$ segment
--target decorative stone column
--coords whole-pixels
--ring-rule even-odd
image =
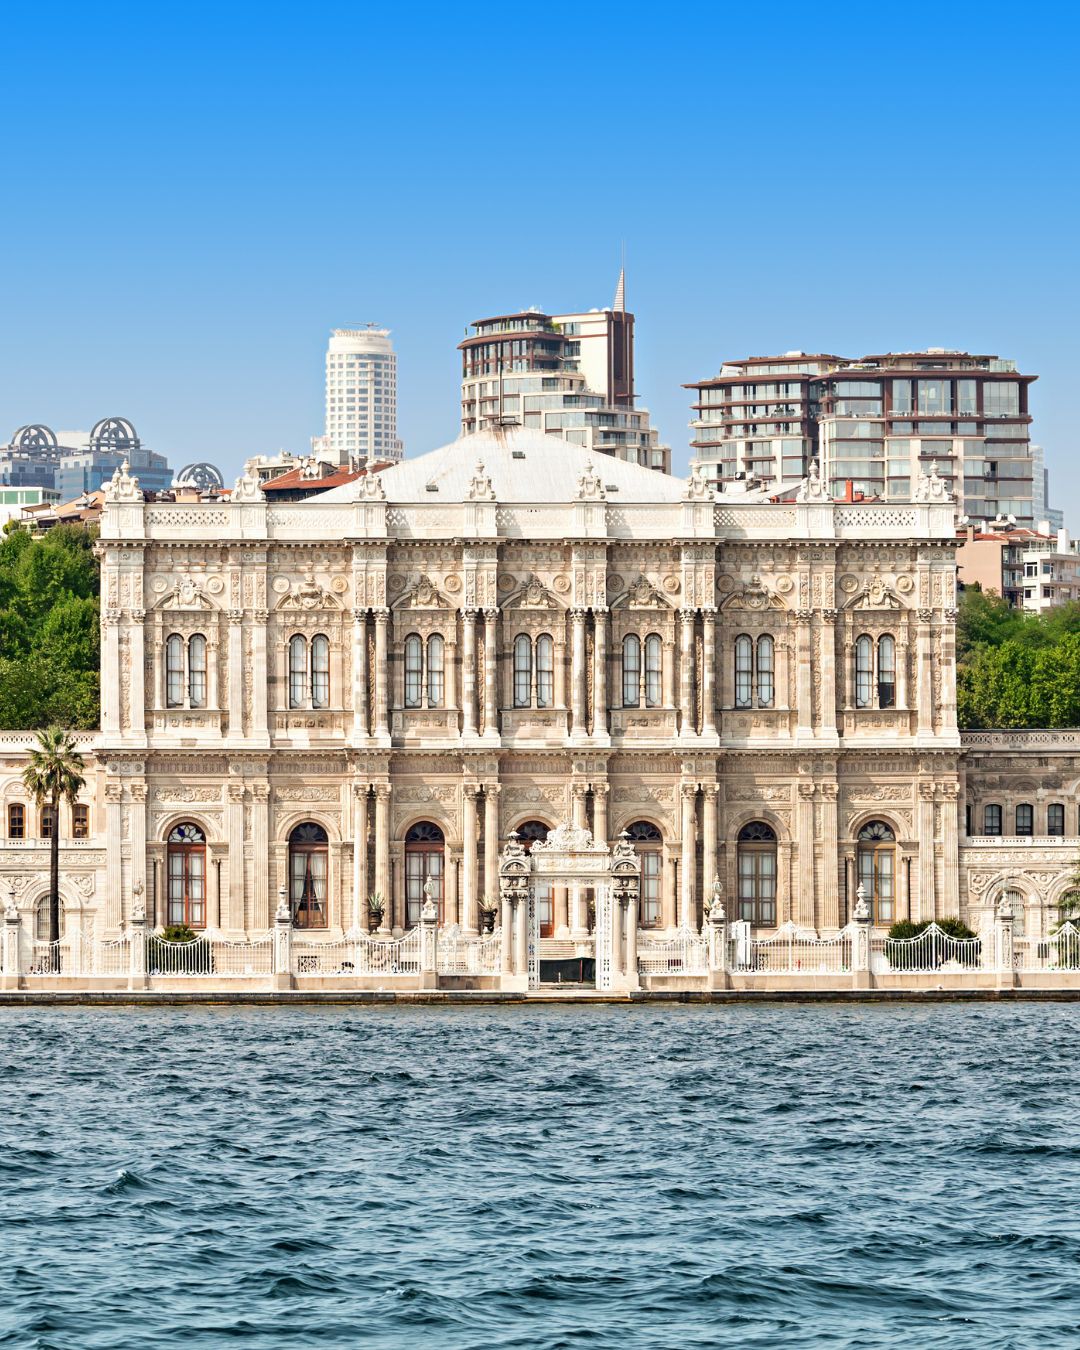
[[[387,608],[376,608],[373,612],[375,627],[375,681],[374,736],[386,741],[389,737],[388,708],[388,629],[390,614]]]
[[[609,785],[605,783],[594,783],[592,788],[593,796],[593,837],[597,842],[608,843],[608,805]]]
[[[465,784],[463,788],[462,901],[462,929],[465,934],[472,935],[479,932],[477,883],[478,839],[477,799],[479,788],[473,784]]]
[[[367,782],[353,783],[353,851],[352,884],[353,906],[352,926],[366,932],[368,915],[367,900],[367,884],[368,798],[369,788]]]
[[[129,948],[129,970],[128,989],[133,990],[147,989],[146,940],[147,926],[144,901],[141,890],[133,896],[131,917],[128,924]]]
[[[608,666],[607,645],[608,613],[607,609],[594,609],[594,662],[592,734],[594,738],[606,738],[608,734]]]
[[[476,626],[477,610],[465,607],[461,612],[462,634],[462,736],[473,737],[477,735],[476,638]]]
[[[4,914],[2,940],[3,946],[0,962],[0,989],[19,989],[21,982],[20,944],[21,923],[16,901],[14,878],[9,883]]]
[[[586,612],[582,609],[571,609],[572,631],[572,735],[579,739],[587,735],[586,702],[586,682],[585,659],[586,654],[585,627]]]
[[[499,730],[497,686],[498,658],[497,633],[497,621],[499,613],[497,608],[484,609],[484,631],[485,653],[484,688],[485,712],[484,724],[486,736],[497,737]]]
[[[292,917],[286,885],[281,885],[278,890],[278,902],[274,917],[273,938],[273,987],[277,990],[286,990],[293,987],[291,948],[293,932]]]
[[[434,901],[432,883],[430,877],[424,883],[424,898],[420,915],[420,969],[419,988],[424,989],[436,989],[438,984],[437,969],[438,915],[438,909]]]
[[[231,739],[242,740],[244,733],[244,694],[243,609],[230,609],[227,614],[228,622],[228,653],[229,675],[228,713],[229,721],[228,734]],[[164,663],[159,656],[159,663],[164,670]],[[163,694],[160,705],[164,706]]]
[[[860,882],[856,894],[856,903],[852,915],[852,987],[856,989],[867,989],[872,987],[871,964],[871,930],[872,918],[864,887]]]
[[[681,737],[696,735],[694,720],[693,649],[695,611],[691,609],[679,610],[680,630],[680,660],[679,680],[680,726],[679,733]]]
[[[493,903],[498,895],[499,883],[499,832],[498,799],[500,788],[498,784],[486,784],[484,790],[484,835],[485,867],[484,884],[485,898]]]
[[[717,784],[706,784],[703,788],[703,822],[702,835],[703,881],[707,880],[710,871],[717,875],[719,871],[718,844],[718,798],[719,788]]]
[[[233,933],[240,933],[245,927],[244,809],[244,783],[240,780],[230,780],[227,784],[226,835],[228,850],[227,883],[227,901],[223,909],[223,927]]]
[[[935,845],[934,810],[935,788],[933,782],[923,781],[918,784],[917,836],[919,885],[916,912],[911,916],[915,921],[930,920],[936,918],[935,893]]]
[[[367,739],[369,733],[367,680],[368,675],[367,628],[367,609],[354,608],[352,612],[352,689],[353,711],[353,741],[358,744]]]
[[[815,842],[814,819],[814,782],[800,780],[797,784],[798,795],[796,809],[796,837],[798,852],[797,882],[798,890],[792,909],[795,920],[802,927],[815,928],[814,859]]]
[[[626,907],[626,978],[631,987],[636,989],[640,987],[640,980],[638,970],[638,941],[639,895],[637,890],[631,890],[628,895]]]
[[[933,737],[933,699],[931,627],[932,609],[918,609],[917,614],[916,656],[917,666],[916,684],[917,688],[917,728],[919,736]]]
[[[268,613],[264,609],[252,612],[252,669],[253,685],[251,719],[251,734],[265,741],[268,737],[268,688],[269,672],[267,658],[267,627]]]
[[[995,927],[997,986],[1000,989],[1015,987],[1016,983],[1014,952],[1014,914],[1008,890],[1002,894],[995,913]]]
[[[145,683],[145,609],[132,609],[130,618],[128,658],[130,673],[130,703],[129,714],[130,730],[135,733],[144,733],[146,700]],[[208,658],[209,662],[208,685],[208,701],[211,707],[217,708],[218,704],[216,681],[216,633],[208,635]],[[141,584],[141,578],[132,577],[132,584]]]
[[[812,610],[798,610],[796,616],[797,723],[797,735],[810,738],[813,734],[811,631]]]
[[[709,988],[714,989],[730,988],[730,979],[727,968],[727,920],[722,895],[722,885],[718,874],[714,879],[708,917],[709,967]]]
[[[122,855],[121,848],[123,821],[123,792],[121,778],[109,776],[105,784],[106,888],[106,927],[112,932],[118,932],[123,922],[122,887]]]
[[[588,929],[584,889],[576,880],[570,888],[570,916],[571,938],[576,941],[585,940],[588,936]],[[587,828],[586,799],[587,789],[584,784],[576,783],[572,785],[572,817],[575,828],[582,829]]]
[[[514,905],[514,919],[515,973],[520,977],[524,977],[524,983],[527,988],[529,971],[528,950],[529,903],[527,896],[521,896]]]
[[[820,692],[821,706],[820,732],[832,738],[837,736],[837,707],[836,632],[837,610],[825,608],[821,613],[821,625],[819,633],[821,684]]]
[[[960,787],[957,782],[948,782],[940,786],[942,820],[943,888],[940,907],[943,915],[960,913],[958,848]]]
[[[374,789],[376,802],[375,825],[375,889],[382,897],[384,908],[378,931],[382,934],[389,934],[391,930],[393,909],[390,870],[390,797],[391,789],[389,784],[377,784]]]
[[[819,784],[820,801],[822,868],[822,884],[820,922],[823,929],[839,929],[839,864],[838,817],[838,782],[825,780]]]
[[[703,713],[702,720],[702,736],[712,737],[716,736],[716,723],[715,714],[716,700],[715,677],[716,655],[716,641],[715,632],[716,610],[710,607],[703,610],[703,655],[702,700]]]
[[[256,930],[261,931],[268,918],[271,904],[269,869],[269,783],[257,782],[251,785],[252,807],[253,900],[251,920]]]
[[[696,929],[695,894],[696,852],[696,785],[684,783],[681,787],[682,810],[681,815],[681,869],[678,924],[680,928]]]
[[[102,732],[116,735],[121,731],[120,683],[120,631],[121,610],[110,608],[102,611],[101,675]]]

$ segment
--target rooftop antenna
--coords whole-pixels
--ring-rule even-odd
[[[613,312],[625,312],[625,240],[621,247],[621,266],[613,304]]]

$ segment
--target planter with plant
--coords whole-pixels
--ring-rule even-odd
[[[497,907],[489,898],[480,902],[479,911],[481,933],[490,934],[494,932],[498,913]]]
[[[367,902],[367,920],[369,933],[374,933],[381,927],[385,912],[385,903],[381,894],[377,892],[369,896]]]

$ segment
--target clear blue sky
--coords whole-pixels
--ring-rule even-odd
[[[683,382],[715,372],[722,358],[800,348],[850,354],[942,344],[1008,356],[1041,377],[1034,390],[1035,436],[1047,445],[1056,499],[1080,527],[1077,403],[1077,19],[1066,5],[759,6],[371,6],[367,5],[26,6],[6,10],[0,230],[0,440],[28,420],[83,429],[104,414],[130,415],[146,441],[179,463],[210,457],[231,476],[250,452],[305,448],[322,426],[323,351],[331,326],[375,320],[392,327],[399,355],[399,430],[414,455],[456,434],[458,341],[470,319],[534,304],[556,311],[610,304],[625,239],[629,305],[638,317],[638,394],[685,466],[689,412]]]

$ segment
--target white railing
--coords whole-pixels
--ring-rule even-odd
[[[457,924],[438,931],[437,968],[439,974],[454,975],[497,974],[501,967],[501,928],[497,927],[491,935],[466,936]]]
[[[96,951],[92,933],[75,933],[64,937],[55,942],[32,941],[29,964],[24,973],[32,975],[85,975],[94,973]]]
[[[640,974],[651,975],[680,974],[705,974],[708,968],[708,949],[707,940],[688,928],[678,930],[669,940],[641,935],[638,940],[638,970]]]
[[[983,968],[983,940],[979,938],[960,939],[949,936],[936,923],[932,923],[921,935],[908,939],[874,938],[871,943],[871,968],[876,973],[944,973],[977,971]],[[993,954],[987,951],[987,968],[992,968]]]
[[[213,944],[212,939],[201,935],[187,941],[175,942],[152,934],[145,937],[146,971],[149,976],[206,976],[215,974]]]
[[[353,975],[393,975],[418,973],[420,968],[420,930],[415,928],[399,940],[385,940],[360,934],[351,934],[342,939],[328,942],[294,941],[292,945],[292,970],[295,975],[330,974]]]
[[[103,941],[96,944],[94,951],[94,960],[93,973],[101,975],[129,975],[131,967],[130,937],[125,934],[112,941]]]
[[[743,974],[773,974],[777,973],[810,974],[848,974],[852,968],[852,931],[846,928],[833,937],[821,938],[801,930],[795,924],[786,924],[768,938],[750,938],[746,941],[736,940],[731,943],[730,970]]]
[[[1080,971],[1080,929],[1071,921],[1061,926],[1056,933],[1044,938],[1016,938],[1014,945],[1014,969],[1021,971],[1035,972],[1044,971]]]
[[[229,976],[245,976],[268,975],[273,973],[273,934],[269,932],[248,941],[230,941],[213,938],[213,954],[214,974]]]

